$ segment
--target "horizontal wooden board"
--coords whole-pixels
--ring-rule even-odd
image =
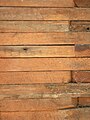
[[[74,0],[75,6],[78,7],[83,7],[87,8],[88,7],[89,9],[90,5],[90,0]]]
[[[37,7],[74,7],[74,3],[73,0],[41,0],[43,1],[39,0],[24,0],[26,1],[22,0],[16,0],[18,1],[14,0],[13,1],[11,0],[0,0],[0,6],[24,6]]]
[[[71,21],[70,24],[70,31],[77,32],[90,32],[90,21]]]
[[[78,44],[77,46],[77,44],[74,46],[0,46],[0,56],[1,58],[4,57],[2,58],[7,57],[12,57],[10,58],[15,57],[26,57],[24,58],[29,57],[89,57],[90,55],[90,45],[85,45],[87,44],[82,45]]]
[[[64,119],[69,120],[90,120],[90,108],[79,108],[77,109],[62,110],[54,111],[44,111],[40,112],[42,111],[38,112],[1,112],[1,120],[13,120],[11,119],[16,120],[38,120],[39,117],[39,120],[43,120],[41,119],[46,120],[66,120]]]
[[[0,59],[0,71],[35,71],[50,70],[90,70],[90,58],[33,58],[23,59],[25,58],[20,59],[16,59],[12,58],[14,59]]]
[[[78,82],[83,83],[90,83],[90,71],[73,71],[72,73],[72,77],[73,77],[72,81],[75,82],[80,83]]]
[[[20,111],[24,112],[23,111],[25,112],[32,111],[30,112],[35,111],[48,111],[53,110],[51,111],[56,110],[58,110],[68,108],[75,108],[77,104],[77,101],[73,103],[72,99],[70,97],[66,98],[68,97],[62,97],[64,98],[54,99],[25,99],[17,100],[19,99],[15,100],[1,100],[0,103],[0,111],[7,112],[18,112],[16,111],[22,112]]]
[[[80,32],[76,33],[77,32],[73,33],[75,32],[63,32],[59,33],[0,33],[0,37],[1,41],[0,40],[0,45],[40,45],[55,44],[90,44],[90,33],[88,32],[82,32],[84,33]]]
[[[74,98],[79,97],[90,97],[90,84],[76,84],[70,83],[72,84],[68,83],[70,84],[32,84],[28,85],[30,84],[26,85],[0,85],[0,100],[8,100],[12,99],[10,100],[24,99],[28,99],[32,98],[35,99],[40,98],[38,99],[46,98],[44,99],[49,98],[47,99],[51,98],[49,99],[53,98],[53,99],[55,98],[70,97]]]
[[[67,21],[1,21],[0,24],[0,32],[64,32],[69,31],[69,22]]]
[[[81,56],[85,57],[88,56],[86,57],[90,57],[90,44],[81,44],[83,45],[77,44],[79,45],[75,45],[75,56],[78,57],[83,57]]]
[[[27,7],[29,8],[24,7],[26,8],[17,7],[13,8],[15,7],[0,7],[0,20],[90,20],[90,9],[88,8],[89,9],[81,8],[65,8],[67,9],[63,8],[31,8]]]
[[[0,84],[25,84],[40,83],[69,83],[71,80],[71,72],[69,71],[44,71],[40,72],[0,72],[0,77],[1,81],[0,79]]]
[[[79,106],[86,106],[90,107],[90,97],[83,97],[79,98]]]
[[[75,57],[75,50],[74,46],[0,46],[0,57]],[[88,55],[90,55],[89,52]]]

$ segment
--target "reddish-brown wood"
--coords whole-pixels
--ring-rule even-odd
[[[90,5],[90,0],[74,0],[75,6],[78,7],[86,7],[84,8],[88,7],[89,9]]]
[[[73,0],[41,0],[43,1],[39,0],[24,0],[26,1],[22,0],[12,0],[14,1],[10,0],[0,0],[0,6],[27,6],[34,7],[32,6],[37,7],[74,7],[74,3]]]
[[[83,97],[79,98],[79,106],[89,106],[90,108],[90,97]]]
[[[57,45],[62,44],[90,44],[90,33],[88,32],[82,32],[84,33],[76,32],[75,33],[73,32],[74,33],[68,32],[69,33],[62,32],[60,33],[0,33],[0,37],[1,41],[0,40],[0,45],[23,45],[27,44],[28,45],[41,45],[45,44],[45,45],[49,44],[53,45],[51,44],[59,44]]]
[[[75,82],[80,83],[78,82],[83,83],[90,83],[90,71],[73,71],[72,73],[72,77],[73,77],[72,81]]]
[[[0,20],[90,20],[90,9],[88,8],[89,9],[81,8],[65,8],[67,9],[63,8],[31,8],[27,7],[29,8],[17,7],[0,7]]]
[[[40,83],[67,83],[71,82],[71,72],[69,71],[43,71],[39,72],[0,72],[0,77],[1,81],[0,79],[0,84],[25,84]]]

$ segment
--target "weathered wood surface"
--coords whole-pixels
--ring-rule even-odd
[[[0,77],[1,81],[0,79],[0,84],[25,84],[40,83],[67,83],[71,82],[71,72],[69,71],[43,71],[39,72],[0,72]]]
[[[62,97],[64,98],[54,99],[23,99],[19,100],[21,99],[13,100],[1,100],[0,103],[0,111],[3,112],[17,112],[17,111],[21,112],[26,111],[24,112],[32,111],[30,112],[35,111],[51,111],[63,109],[70,108],[75,108],[77,104],[77,101],[73,101],[71,97]]]
[[[77,109],[65,110],[51,111],[33,112],[28,112],[30,111],[26,112],[1,112],[0,115],[1,113],[0,117],[1,115],[1,120],[13,120],[11,119],[16,120],[38,120],[39,117],[39,120],[43,120],[41,119],[46,120],[66,120],[64,119],[69,120],[90,120],[90,108],[79,108]]]
[[[74,84],[70,83],[72,84],[68,83],[70,84],[38,84],[22,85],[0,85],[0,100],[6,100],[10,99],[8,100],[12,99],[10,100],[14,99],[12,100],[23,99],[31,99],[31,98],[35,99],[40,98],[38,99],[46,98],[44,99],[49,98],[54,98],[73,97],[71,98],[76,97],[90,97],[90,84]]]
[[[44,70],[42,71],[47,70],[90,70],[90,58],[33,58],[23,59],[25,58],[19,59],[2,59],[1,57],[0,62],[0,71],[40,71]]]
[[[0,56],[1,58],[4,57],[2,58],[7,57],[89,57],[90,55],[90,45],[85,44],[83,45],[77,44],[74,46],[0,46]]]
[[[63,8],[31,8],[27,7],[29,8],[13,7],[0,7],[0,20],[90,20],[90,9],[88,8],[89,9],[83,8],[65,8],[67,9]]]
[[[75,50],[74,46],[0,46],[0,57],[75,57]],[[88,55],[90,55],[89,53],[88,51]],[[83,57],[83,54],[82,55]]]
[[[90,83],[90,71],[73,71],[72,74],[72,79],[73,77],[72,81],[74,82],[81,83]]]
[[[71,21],[70,24],[70,31],[77,32],[90,32],[90,21]]]
[[[24,44],[29,45],[45,45],[50,44],[48,45],[52,44],[50,45],[55,44],[90,44],[90,33],[88,32],[74,32],[76,33],[72,32],[62,32],[58,33],[0,33],[0,45],[26,45]]]
[[[75,6],[78,7],[82,7],[89,8],[90,6],[90,0],[74,0]]]
[[[20,0],[12,0],[14,1],[10,0],[0,0],[0,6],[24,6],[37,7],[74,7],[74,3],[73,0],[24,0],[26,1],[22,0],[24,1]]]
[[[64,32],[69,31],[69,21],[0,21],[0,32],[36,32],[34,33],[39,32]]]

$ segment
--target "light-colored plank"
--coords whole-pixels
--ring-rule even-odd
[[[27,6],[34,7],[32,6],[37,7],[74,7],[74,3],[73,0],[12,0],[14,1],[10,0],[0,0],[0,6]]]
[[[63,8],[24,8],[14,7],[16,8],[12,7],[0,7],[0,20],[90,20],[90,9],[88,8],[89,9],[81,8],[65,8],[67,9]]]
[[[42,111],[38,112],[1,112],[1,120],[38,120],[39,117],[39,120],[43,120],[41,119],[46,120],[66,120],[64,119],[69,120],[90,120],[90,108],[79,108],[77,109],[62,110],[54,111],[44,111],[40,112]]]
[[[69,31],[69,22],[67,21],[1,21],[0,24],[0,32],[64,32]]]
[[[23,111],[21,112],[25,111],[23,112],[32,111],[30,112],[35,111],[48,111],[53,110],[51,111],[56,110],[58,110],[68,108],[75,108],[77,104],[77,101],[75,102],[72,101],[72,98],[68,97],[69,98],[65,97],[61,97],[63,98],[55,99],[23,99],[19,100],[21,99],[17,100],[19,99],[15,100],[4,100],[0,101],[0,111],[5,112],[9,112],[7,111],[11,112],[15,112],[19,111],[19,112]]]
[[[72,74],[73,79],[72,80],[73,82],[82,83],[90,83],[90,71],[73,71]]]
[[[84,8],[90,7],[90,0],[74,0],[75,6],[78,7],[86,7]]]
[[[0,46],[0,57],[75,57],[75,47],[73,46]],[[82,55],[83,57],[83,54]]]
[[[13,100],[12,99],[18,100],[16,99],[31,99],[31,98],[35,99],[40,98],[38,99],[46,98],[44,99],[48,98],[52,99],[51,98],[55,99],[54,98],[70,97],[74,98],[79,97],[90,97],[90,84],[72,84],[68,83],[70,84],[38,84],[22,85],[0,85],[0,100],[11,100],[9,99]]]
[[[90,97],[80,97],[79,100],[79,106],[89,106],[90,108]]]
[[[0,33],[0,45],[26,45],[24,44],[28,45],[32,45],[32,44],[36,45],[41,44],[39,45],[46,44],[90,44],[90,34],[89,32],[81,33],[83,32],[79,33],[81,32],[75,33],[77,32],[73,33],[75,32],[72,33],[68,32],[70,33],[63,32],[65,33],[61,32],[63,33]]]
[[[35,71],[50,70],[90,70],[90,58],[33,58],[23,59],[25,58],[20,59],[16,59],[12,58],[14,59],[0,59],[0,71]]]
[[[70,31],[77,32],[90,32],[90,21],[71,21],[70,26]]]
[[[44,71],[40,72],[0,72],[0,77],[1,81],[0,79],[0,84],[25,84],[40,83],[69,83],[71,80],[71,72],[69,71]]]
[[[75,45],[75,56],[78,57],[83,57],[81,56],[86,57],[90,57],[90,44],[81,44],[83,45],[77,44],[79,45]]]

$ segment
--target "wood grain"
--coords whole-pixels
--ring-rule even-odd
[[[67,97],[67,98],[69,97],[73,98],[80,97],[90,97],[90,84],[76,84],[70,83],[72,84],[68,83],[70,84],[37,84],[21,85],[0,85],[0,100],[12,100],[27,99],[32,99],[30,98],[37,99],[41,99],[46,98],[44,99],[49,98],[47,99],[51,98],[50,99],[54,98],[52,99]]]
[[[86,106],[90,107],[90,97],[83,97],[79,98],[79,106]]]
[[[48,45],[52,44],[50,45],[55,44],[59,44],[57,45],[62,44],[90,44],[90,33],[88,32],[74,32],[76,33],[72,32],[61,32],[59,33],[0,33],[0,37],[1,41],[0,40],[0,45],[45,45],[50,44]]]
[[[24,46],[0,46],[0,56],[1,58],[4,57],[2,58],[7,57],[12,57],[10,58],[15,57],[26,57],[24,58],[29,57],[90,57],[90,45],[86,44],[77,44],[74,46],[26,46],[28,45]]]
[[[72,80],[73,82],[82,83],[90,83],[90,71],[73,71],[72,73],[73,79]]]
[[[25,58],[20,59],[16,59],[12,58],[14,59],[0,59],[0,71],[40,71],[44,70],[42,71],[47,70],[90,70],[90,58],[33,58],[23,59]]]
[[[74,3],[73,0],[41,0],[43,1],[39,0],[24,0],[26,1],[16,0],[18,1],[14,0],[13,1],[11,0],[0,0],[0,6],[24,6],[37,7],[74,7]]]
[[[18,32],[16,33],[21,32],[36,32],[34,33],[39,32],[64,32],[69,31],[69,22],[67,21],[1,21],[0,24],[0,32]]]
[[[90,21],[71,21],[70,24],[70,31],[77,32],[90,32]]]
[[[67,9],[63,8],[31,8],[27,7],[29,8],[13,7],[0,7],[0,20],[90,20],[90,9],[88,8],[89,9],[81,8],[65,8]]]
[[[0,77],[1,79],[0,84],[25,84],[40,83],[69,83],[71,80],[71,72],[69,71],[42,71],[40,72],[0,72]]]
[[[63,109],[68,108],[75,108],[77,104],[77,102],[75,103],[74,101],[74,104],[72,100],[69,96],[68,98],[66,97],[62,97],[64,98],[54,99],[23,99],[19,100],[21,99],[17,100],[1,100],[0,103],[0,111],[3,112],[17,112],[17,111],[21,112],[25,112],[32,111],[30,112],[35,111],[51,111]]]
[[[74,2],[77,8],[78,7],[82,7],[89,8],[90,6],[90,0],[74,0]]]
[[[0,57],[75,57],[75,50],[74,46],[0,46]],[[88,54],[89,56],[89,53]],[[82,55],[83,57],[83,54]]]
[[[11,119],[16,120],[24,120],[22,119],[27,120],[38,120],[38,116],[39,118],[39,120],[43,120],[41,119],[46,120],[66,120],[64,119],[71,120],[79,120],[77,119],[82,120],[89,120],[90,118],[90,108],[79,108],[77,109],[64,110],[52,111],[44,111],[40,112],[42,111],[38,112],[1,112],[1,120],[13,120]]]

